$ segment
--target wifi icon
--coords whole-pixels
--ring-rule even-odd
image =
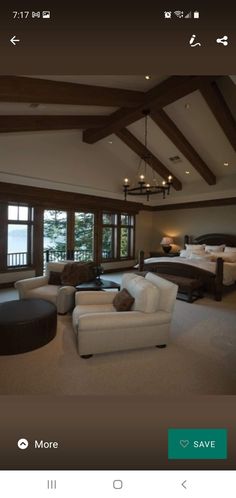
[[[184,12],[182,11],[174,11],[175,16],[178,18],[183,18],[184,14]]]

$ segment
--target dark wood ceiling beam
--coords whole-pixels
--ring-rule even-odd
[[[212,82],[211,84],[206,84],[202,85],[200,89],[201,93],[205,100],[215,117],[235,151],[236,151],[236,123],[232,114],[225,100],[216,83]]]
[[[66,105],[94,105],[98,106],[127,107],[136,107],[142,103],[145,93],[138,91],[128,90],[98,86],[87,85],[35,78],[15,76],[0,76],[0,102],[29,103],[55,104]]]
[[[86,130],[83,134],[83,140],[88,143],[94,143],[128,126],[139,119],[143,117],[143,110],[148,109],[152,110],[152,108],[159,109],[172,103],[182,97],[198,89],[199,85],[203,83],[203,81],[211,81],[216,77],[204,76],[174,76],[169,78],[144,94],[145,96],[142,104],[135,109],[128,109],[122,108],[112,114],[109,119],[107,126],[103,127],[99,130]]]
[[[195,150],[182,133],[175,124],[169,117],[164,110],[155,111],[155,110],[151,112],[151,118],[178,149],[192,165],[195,169],[208,184],[212,185],[216,184],[216,178],[210,169]]]
[[[107,116],[79,116],[57,115],[53,116],[41,115],[26,115],[21,116],[19,115],[0,115],[0,133],[5,133],[29,131],[57,130],[74,129],[86,129],[88,126],[93,128],[100,127],[105,124],[107,120]]]
[[[168,170],[164,164],[141,143],[130,131],[126,129],[122,129],[115,134],[132,150],[141,157],[145,157],[147,162],[152,168],[154,170],[165,180],[167,180],[168,176],[171,175],[173,179],[173,187],[177,190],[181,190],[182,186],[181,182]]]

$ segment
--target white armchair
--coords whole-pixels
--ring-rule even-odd
[[[178,288],[175,284],[151,273],[147,273],[145,278],[134,274],[124,274],[121,288],[126,288],[135,299],[131,311],[117,312],[113,305],[113,300],[117,292],[102,292],[98,291],[84,292],[77,292],[75,298],[76,307],[73,312],[73,326],[77,338],[78,350],[81,357],[88,358],[94,354],[149,347],[165,347],[169,341],[169,330]]]
[[[49,284],[49,279],[50,271],[58,272],[62,272],[65,265],[67,261],[61,262],[51,262],[47,264],[46,271],[46,275],[17,281],[15,284],[15,288],[18,290],[20,299],[35,298],[39,298],[44,299],[53,303],[57,306],[57,310],[59,314],[65,314],[74,308],[74,302],[75,288],[71,286],[65,286],[55,285]]]

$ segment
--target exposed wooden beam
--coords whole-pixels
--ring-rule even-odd
[[[167,179],[170,174],[173,178],[173,187],[177,190],[181,190],[182,186],[181,182],[167,169],[165,165],[143,145],[130,131],[126,129],[121,129],[123,130],[118,131],[116,135],[130,148],[138,155],[141,157],[145,157],[147,162],[163,179],[167,180]]]
[[[107,116],[79,116],[57,115],[53,116],[41,115],[24,115],[20,116],[8,115],[6,116],[0,115],[0,133],[31,131],[54,130],[77,129],[86,129],[88,126],[93,128],[103,126],[107,120]]]
[[[216,184],[216,178],[210,169],[195,150],[182,133],[175,124],[169,117],[164,110],[157,111],[153,110],[151,113],[151,117],[153,120],[171,141],[178,149],[188,160],[196,170],[209,185],[213,185]]]
[[[236,197],[233,197],[229,198],[223,198],[207,200],[196,201],[190,202],[181,203],[167,204],[158,206],[153,206],[150,208],[154,211],[165,211],[181,209],[187,209],[211,207],[221,206],[236,205]],[[142,208],[146,210],[146,206]]]
[[[206,84],[202,85],[200,89],[201,93],[211,110],[219,124],[223,130],[233,148],[236,152],[236,123],[232,114],[230,110],[225,101],[225,100],[216,83],[212,82],[211,84]]]
[[[87,105],[123,107],[136,107],[143,102],[144,93],[143,92],[98,86],[87,85],[65,82],[26,77],[14,76],[0,76],[0,102],[31,103],[57,104],[68,105]]]
[[[204,81],[211,81],[215,77],[201,76],[174,76],[169,78],[144,94],[145,96],[142,104],[135,109],[128,109],[122,108],[115,112],[110,116],[108,124],[99,130],[86,130],[83,134],[83,140],[88,143],[94,143],[128,126],[142,117],[143,111],[148,108],[152,111],[152,108],[159,109],[198,89],[199,85]]]

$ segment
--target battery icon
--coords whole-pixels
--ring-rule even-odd
[[[200,15],[201,14],[197,11],[194,11],[193,15],[194,19],[199,19]]]

